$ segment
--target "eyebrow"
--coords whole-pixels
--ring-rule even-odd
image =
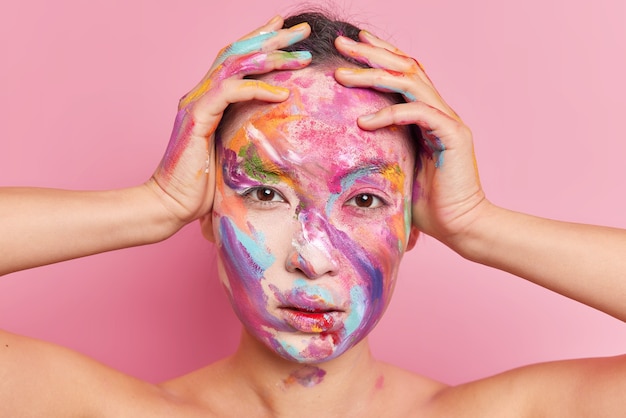
[[[281,177],[285,177],[285,172],[280,167],[273,163],[267,164],[257,155],[251,158],[244,158],[240,165],[248,176],[253,179],[265,182],[278,183]]]
[[[371,160],[363,162],[353,168],[340,173],[333,179],[333,183],[337,184],[337,180],[341,186],[341,190],[345,189],[353,184],[360,178],[374,174],[379,174],[384,175],[389,172],[389,170],[398,171],[398,165],[399,164],[376,159],[378,160]]]

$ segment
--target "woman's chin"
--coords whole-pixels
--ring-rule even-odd
[[[277,336],[270,341],[270,347],[280,356],[288,360],[304,364],[314,364],[328,361],[337,357],[343,353],[346,348],[340,343],[340,339],[333,333],[305,333],[279,332]]]

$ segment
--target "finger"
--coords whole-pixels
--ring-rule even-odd
[[[270,53],[256,53],[245,56],[234,56],[228,59],[216,72],[212,73],[200,83],[190,92],[182,98],[179,104],[179,109],[183,108],[198,100],[208,92],[217,83],[227,78],[232,77],[243,78],[243,76],[267,73],[276,70],[294,70],[303,68],[311,62],[311,54],[307,51],[296,51],[292,52],[278,51],[274,51]]]
[[[230,104],[254,100],[269,102],[280,102],[286,100],[289,95],[289,90],[285,88],[271,85],[260,80],[248,79],[227,79],[222,83],[218,89],[213,90],[201,99],[193,104],[189,110],[189,113],[194,121],[199,124],[212,131],[216,128],[224,111]]]
[[[377,112],[369,115],[365,115],[358,118],[359,127],[365,130],[374,130],[393,125],[403,125],[416,124],[426,132],[432,132],[432,134],[440,138],[447,137],[467,128],[464,124],[444,112],[421,101],[398,104],[386,107]]]
[[[239,40],[247,39],[268,32],[272,32],[276,31],[282,27],[284,23],[282,16],[278,15],[275,16],[266,23],[260,27],[254,30],[238,39]]]
[[[294,70],[303,68],[311,62],[312,56],[310,52],[306,51],[295,51],[291,52],[281,51],[274,51],[267,53],[262,52],[250,54],[242,57],[230,57],[224,64],[222,71],[214,75],[213,79],[220,79],[234,76],[238,78],[242,78],[248,75],[254,75],[267,73],[276,70]]]
[[[452,145],[449,138],[471,137],[471,133],[465,124],[438,109],[420,101],[394,105],[386,107],[375,113],[369,115],[365,115],[358,118],[358,124],[361,129],[368,130],[374,130],[394,125],[408,125],[413,124],[417,125],[421,128],[424,137],[431,150],[441,152]]]
[[[365,130],[373,130],[394,125],[409,125],[414,124],[420,127],[423,139],[422,148],[425,157],[434,160],[436,168],[442,167],[443,163],[444,152],[449,149],[453,149],[455,145],[455,138],[471,137],[469,130],[465,125],[441,111],[422,102],[403,103],[384,108],[374,114],[362,116],[358,120],[359,127]]]
[[[427,93],[432,90],[418,81],[414,79],[410,76],[400,72],[382,69],[344,68],[340,68],[335,71],[335,77],[338,82],[347,87],[356,87],[371,88],[383,92],[393,92],[403,94],[408,101],[423,100]]]
[[[310,27],[306,22],[287,29],[260,34],[250,38],[235,42],[222,50],[216,59],[211,68],[200,82],[186,95],[179,101],[179,109],[183,108],[206,93],[213,82],[213,72],[217,69],[228,59],[233,56],[249,54],[253,52],[270,51],[282,48],[293,44],[307,37],[310,33]]]
[[[383,48],[361,42],[357,42],[347,37],[339,36],[335,42],[335,46],[340,53],[365,64],[373,68],[384,68],[407,73],[417,73],[420,69],[415,60],[405,55],[400,55]]]
[[[455,119],[460,120],[460,118],[457,114],[442,98],[433,86],[414,74],[409,74],[383,69],[368,69],[340,68],[335,71],[335,77],[338,82],[347,87],[364,87],[387,93],[389,92],[402,94],[408,102],[412,102],[418,100],[423,102],[444,112]]]
[[[395,54],[405,56],[414,61],[415,65],[419,67],[428,79],[424,66],[416,59],[410,56],[390,43],[383,40],[377,37],[371,33],[363,29],[359,34],[359,38],[362,42],[367,43],[374,46],[385,49]]]
[[[404,56],[409,57],[408,55],[393,45],[377,37],[371,33],[365,30],[361,30],[359,34],[359,38],[362,42],[381,48],[385,49],[395,54]]]
[[[255,36],[237,41],[223,49],[216,60],[214,67],[218,65],[231,56],[236,55],[242,55],[254,52],[269,51],[284,48],[300,41],[310,35],[311,27],[305,22],[286,29],[282,29],[259,34]]]

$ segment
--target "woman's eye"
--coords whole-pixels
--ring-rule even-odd
[[[347,204],[352,206],[356,206],[360,208],[378,208],[384,204],[382,200],[378,197],[372,194],[363,193],[355,196],[348,201]]]
[[[253,200],[263,202],[280,202],[284,201],[283,197],[279,193],[274,190],[270,188],[262,187],[258,187],[250,190],[244,195]]]

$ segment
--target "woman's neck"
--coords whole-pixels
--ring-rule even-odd
[[[256,402],[271,415],[278,416],[293,414],[294,408],[303,413],[298,416],[309,413],[313,416],[317,416],[318,409],[336,411],[338,416],[355,414],[354,408],[367,408],[375,393],[382,388],[383,370],[380,364],[372,357],[367,339],[362,341],[339,357],[330,361],[318,364],[299,364],[285,360],[269,350],[244,330],[237,352],[227,360],[236,384],[246,391],[252,402]]]

